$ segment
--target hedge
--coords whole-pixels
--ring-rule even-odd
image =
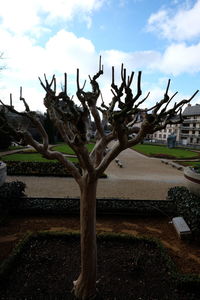
[[[18,207],[21,200],[25,195],[24,193],[26,185],[23,182],[19,181],[12,181],[14,182],[4,183],[0,188],[0,211],[9,210]]]
[[[57,162],[54,163],[50,162],[32,162],[12,161],[6,161],[7,169],[7,174],[10,175],[15,175],[36,176],[52,176],[67,177],[71,177],[71,175],[61,163]],[[78,164],[74,163],[78,168],[80,168]]]
[[[65,177],[72,177],[72,176],[66,169],[63,164],[62,164],[58,162],[52,163],[54,162],[33,162],[13,161],[6,161],[7,169],[7,173],[8,175],[23,176],[44,176]],[[82,175],[82,171],[79,165],[79,164],[74,162],[73,164],[78,168]],[[100,176],[100,178],[107,178],[107,176],[105,173]]]
[[[189,191],[186,187],[172,187],[168,192],[168,198],[174,201],[176,205],[177,209],[177,213],[184,218],[192,231],[196,239],[200,240],[200,198],[194,194]]]

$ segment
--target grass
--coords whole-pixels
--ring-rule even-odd
[[[41,154],[37,153],[26,153],[28,154],[22,153],[24,154],[19,153],[15,153],[15,154],[6,155],[1,157],[2,161],[6,162],[7,161],[15,161],[32,162],[57,162],[57,160],[49,160],[43,157],[42,156]],[[77,162],[78,161],[77,158],[68,158],[69,160],[73,162]]]
[[[184,166],[187,166],[196,167],[200,168],[200,161],[185,161],[181,162],[177,162],[180,164]]]
[[[7,149],[10,151],[15,150],[23,149],[26,147],[22,146],[11,146]]]
[[[188,150],[178,148],[174,148],[170,149],[169,148],[165,146],[151,145],[141,144],[138,144],[131,148],[143,154],[150,156],[163,155],[167,155],[175,157],[173,158],[181,159],[198,158],[199,156],[199,154],[195,152]]]
[[[75,155],[75,153],[68,145],[64,144],[60,144],[60,145],[53,146],[52,149],[52,150],[61,152],[66,154]],[[90,153],[93,149],[95,145],[96,144],[91,143],[89,144],[85,145]]]
[[[24,150],[23,153],[17,152],[19,153],[9,154],[1,157],[1,160],[6,162],[7,161],[15,161],[34,162],[57,162],[57,160],[49,160],[43,157],[41,154],[37,153],[35,149],[26,149],[28,150]],[[75,153],[68,145],[64,144],[58,144],[60,145],[53,146],[52,149],[54,151],[62,152],[62,153],[71,155],[75,155]],[[91,143],[86,145],[89,152],[91,152],[94,147],[95,143]],[[68,157],[67,159],[71,161],[72,162],[78,162],[78,159],[75,157]]]

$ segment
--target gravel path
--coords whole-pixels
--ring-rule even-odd
[[[123,164],[123,168],[120,168],[113,160],[106,172],[108,179],[100,179],[98,184],[97,197],[103,197],[110,198],[115,197],[119,198],[154,200],[166,200],[168,188],[179,185],[180,186],[185,185],[184,181],[183,172],[171,167],[171,166],[161,163],[161,159],[148,158],[130,149],[126,149],[118,157]],[[33,197],[56,197],[60,198],[65,197],[79,197],[79,189],[73,178],[41,177],[9,176],[8,176],[6,181],[21,180],[27,184],[26,193],[27,195]]]

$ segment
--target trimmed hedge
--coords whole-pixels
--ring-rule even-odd
[[[171,218],[175,214],[176,208],[173,201],[160,201],[156,200],[152,201],[146,200],[141,201],[136,200],[116,199],[97,199],[97,214],[124,215],[152,216],[156,216],[160,217],[163,216]],[[30,214],[51,214],[55,215],[60,214],[79,214],[80,208],[80,200],[77,198],[22,198],[18,208],[15,212],[17,213]]]
[[[5,182],[0,188],[0,199],[4,199],[3,198],[7,199],[13,197],[17,198],[20,197],[24,196],[25,187],[26,187],[25,183],[24,183],[20,181],[15,181],[11,182]]]
[[[71,175],[61,163],[57,162],[54,163],[50,162],[32,162],[12,161],[6,161],[7,169],[7,174],[10,175],[15,175],[36,176],[52,176],[67,177],[71,177]],[[78,168],[80,168],[78,164],[74,163]]]
[[[26,185],[23,182],[19,181],[15,181],[8,183],[4,183],[0,188],[0,211],[5,210],[9,210],[18,207],[22,197],[26,196],[25,195],[24,193]]]
[[[168,192],[168,198],[174,201],[176,205],[177,209],[177,213],[183,217],[185,219],[193,233],[196,239],[200,240],[200,198],[194,194],[189,191],[186,187],[172,187]]]
[[[6,161],[7,169],[7,174],[9,175],[22,176],[44,176],[65,177],[72,177],[72,176],[66,169],[63,164],[62,164],[58,162],[34,162],[14,161]],[[82,171],[78,163],[73,163],[79,170],[82,175]],[[105,173],[100,176],[100,178],[107,178],[107,176]]]

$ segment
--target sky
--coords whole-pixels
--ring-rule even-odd
[[[44,72],[50,80],[52,75],[56,74],[58,93],[61,88],[65,71],[68,76],[68,92],[70,96],[76,95],[76,69],[80,68],[80,83],[87,79],[86,89],[90,90],[88,75],[93,76],[98,70],[98,61],[101,54],[104,69],[104,73],[98,80],[105,103],[109,103],[112,96],[110,90],[112,66],[115,66],[115,73],[116,83],[120,85],[120,69],[122,62],[129,73],[134,71],[133,92],[137,92],[135,87],[138,71],[142,70],[142,89],[144,97],[150,90],[150,96],[144,105],[149,107],[162,99],[169,78],[171,79],[170,94],[179,91],[175,101],[190,97],[200,86],[200,0],[55,0],[0,0],[0,52],[4,54],[0,64],[7,67],[0,72],[0,99],[8,104],[11,92],[15,109],[23,110],[23,105],[19,98],[20,85],[23,87],[23,96],[29,104],[31,110],[38,110],[44,112],[43,100],[45,93],[38,80],[38,76],[43,78]],[[191,103],[193,104],[200,103],[200,92]]]

